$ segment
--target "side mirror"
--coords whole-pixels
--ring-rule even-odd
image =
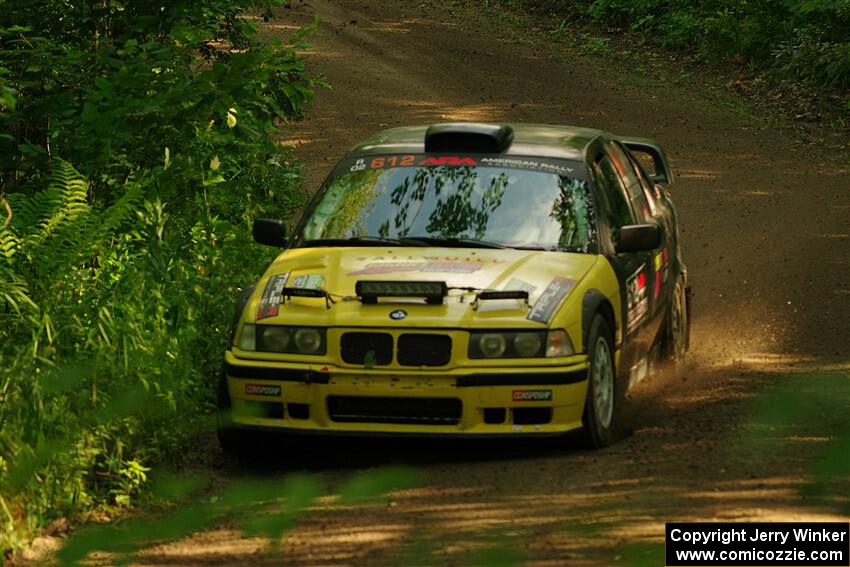
[[[673,175],[670,169],[666,154],[659,144],[652,140],[644,138],[622,138],[621,141],[628,149],[642,164],[646,165],[642,158],[652,162],[652,168],[646,172],[652,183],[670,185],[673,183]]]
[[[653,224],[643,224],[639,225],[630,225],[621,227],[619,242],[616,247],[616,253],[622,253],[639,252],[657,249],[661,246],[662,234],[661,228],[657,225]]]
[[[285,247],[287,243],[285,225],[283,221],[275,219],[255,219],[253,223],[253,237],[255,242],[266,245],[278,247]]]

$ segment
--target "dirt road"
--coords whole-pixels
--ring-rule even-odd
[[[295,0],[264,28],[268,34],[288,34],[318,11],[323,22],[306,57],[311,70],[322,73],[334,88],[320,92],[305,122],[294,124],[287,142],[307,165],[308,186],[315,188],[341,154],[367,133],[389,126],[450,120],[538,122],[586,125],[619,133],[655,137],[665,145],[679,178],[672,191],[680,212],[686,256],[695,292],[692,364],[683,376],[658,379],[641,387],[632,400],[634,435],[605,451],[589,452],[555,442],[488,446],[416,444],[322,446],[323,457],[290,453],[332,487],[352,473],[390,462],[412,463],[420,473],[419,488],[399,492],[378,506],[346,506],[326,501],[290,532],[275,552],[227,527],[147,551],[142,564],[397,565],[417,561],[459,565],[477,561],[494,545],[497,560],[514,557],[533,565],[656,565],[665,520],[834,518],[846,498],[833,506],[804,500],[799,492],[819,440],[829,439],[815,425],[809,437],[779,441],[771,458],[755,454],[739,442],[760,396],[782,375],[804,366],[846,377],[850,334],[850,173],[846,157],[794,142],[790,136],[694,94],[687,87],[633,72],[628,63],[597,59],[541,37],[523,37],[501,20],[434,1],[374,0]],[[224,463],[226,477],[244,474],[236,465]],[[293,468],[286,464],[268,474],[280,474]]]
[[[666,146],[679,180],[673,191],[681,214],[686,257],[697,289],[695,341],[698,352],[717,364],[761,352],[845,356],[847,341],[832,340],[850,337],[850,162],[831,153],[794,144],[788,136],[718,107],[675,84],[653,84],[650,78],[628,71],[630,66],[582,56],[557,45],[522,36],[497,19],[448,7],[442,2],[330,2],[312,0],[291,10],[281,10],[279,23],[270,24],[270,32],[285,32],[294,23],[305,23],[317,11],[323,22],[306,56],[311,68],[325,75],[333,88],[318,94],[314,109],[303,123],[295,124],[291,142],[307,165],[308,185],[316,188],[338,157],[359,139],[381,127],[451,120],[480,120],[579,124],[619,133],[656,137]]]

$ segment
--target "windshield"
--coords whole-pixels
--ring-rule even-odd
[[[341,163],[310,211],[299,236],[302,246],[351,240],[355,243],[391,241],[407,245],[421,244],[466,246],[479,242],[495,246],[588,252],[594,240],[591,204],[586,181],[564,174],[573,169],[561,166],[549,166],[559,172],[514,168],[465,165],[411,166],[387,167],[385,162],[394,157],[397,163],[421,163],[440,162],[440,158],[417,156],[384,156],[370,160],[381,167],[367,168],[362,159],[350,165]],[[479,163],[471,158],[451,158],[462,163]],[[540,169],[547,164],[539,162],[528,162]]]

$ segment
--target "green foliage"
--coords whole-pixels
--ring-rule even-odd
[[[340,488],[339,493],[343,502],[348,503],[367,502],[382,498],[389,490],[399,490],[414,487],[416,483],[414,474],[409,469],[402,467],[385,467],[375,472],[354,477],[346,484]]]
[[[5,119],[8,115],[2,111],[14,110],[16,106],[15,90],[7,85],[4,75],[8,74],[9,70],[3,67],[0,67],[0,120]],[[0,137],[4,137],[8,141],[9,135],[0,133]]]
[[[295,524],[315,503],[317,498],[329,494],[313,475],[294,474],[281,479],[246,479],[230,484],[221,494],[200,498],[199,488],[209,483],[209,479],[200,476],[169,474],[155,484],[155,489],[167,495],[172,511],[152,517],[141,517],[110,525],[92,526],[75,534],[57,554],[60,564],[75,564],[94,551],[114,553],[113,562],[131,561],[136,553],[154,544],[172,541],[224,522],[241,530],[246,536],[266,538],[270,552],[279,543],[284,532]],[[353,490],[361,496],[375,497],[411,484],[414,475],[409,469],[395,467],[361,473],[348,480],[346,487],[369,487],[363,492]]]
[[[569,19],[590,22],[603,26],[609,32],[632,33],[643,41],[673,50],[690,52],[709,62],[730,62],[746,65],[749,69],[779,79],[802,83],[810,87],[827,88],[846,97],[850,88],[850,0],[581,0],[577,2],[564,0],[521,0],[522,5],[537,11],[554,12]],[[587,50],[596,52],[598,47],[590,45]]]
[[[311,29],[303,30],[289,43],[260,44],[244,11],[268,6],[253,0],[191,0],[166,3],[134,0],[73,3],[62,0],[0,0],[0,518],[0,551],[20,545],[26,535],[57,516],[77,517],[94,508],[130,506],[158,462],[181,462],[197,431],[207,427],[214,408],[214,385],[236,297],[265,267],[271,255],[250,243],[250,220],[259,214],[286,218],[301,200],[296,188],[298,170],[285,159],[272,135],[306,109],[315,86],[295,52]]]
[[[850,508],[846,504],[850,495],[850,419],[846,411],[846,402],[850,394],[850,372],[801,373],[778,377],[767,391],[762,394],[754,405],[751,418],[742,435],[741,451],[756,455],[767,465],[789,445],[801,443],[800,439],[819,438],[824,442],[809,444],[806,459],[808,469],[807,482],[801,489],[802,495],[821,505],[832,507],[843,498],[843,509],[836,511],[842,514],[850,513]]]
[[[626,567],[651,567],[664,564],[666,560],[664,543],[635,543],[621,546],[616,549],[615,561],[619,562]]]
[[[84,22],[94,21],[90,36],[82,35],[88,25],[70,29],[58,40],[37,25],[15,25],[53,9],[65,11],[67,18],[51,17],[50,21],[73,21],[77,10],[63,3],[50,9],[51,1],[0,2],[0,66],[8,71],[5,78],[17,93],[17,108],[4,117],[5,129],[12,138],[0,141],[0,189],[44,174],[51,156],[60,156],[75,164],[92,183],[92,200],[109,202],[119,194],[128,177],[142,170],[150,171],[164,201],[197,189],[203,183],[226,182],[229,190],[254,189],[265,184],[273,191],[281,163],[265,163],[277,152],[267,134],[291,116],[297,116],[311,99],[313,83],[293,49],[278,44],[251,44],[247,20],[232,17],[229,11],[249,2],[168,3],[156,27],[137,13],[160,12],[161,2],[108,2],[105,10],[77,16]],[[200,29],[188,26],[186,18],[207,16],[207,9],[223,10],[230,5],[218,28],[205,21]],[[219,156],[220,170],[198,177],[214,157]],[[188,176],[194,183],[184,186]],[[215,47],[224,41],[227,48]]]

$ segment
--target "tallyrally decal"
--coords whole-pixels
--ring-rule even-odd
[[[512,390],[512,402],[534,402],[551,401],[553,397],[552,390]]]
[[[526,319],[543,323],[548,323],[558,306],[576,282],[575,280],[563,277],[555,277],[548,285],[536,302]]]
[[[245,394],[252,395],[278,397],[281,393],[281,386],[277,385],[247,384],[245,384]]]
[[[258,307],[256,319],[259,320],[266,318],[277,316],[279,312],[279,307],[282,297],[282,292],[289,276],[289,272],[279,275],[271,276],[268,280],[265,287]]]

